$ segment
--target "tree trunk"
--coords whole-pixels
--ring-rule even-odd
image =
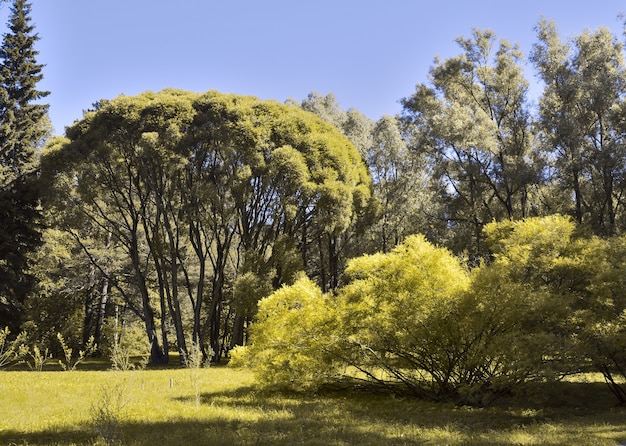
[[[94,332],[94,341],[99,347],[102,342],[102,336],[104,323],[106,315],[106,310],[108,302],[109,296],[109,279],[105,276],[103,279],[102,289],[98,308],[97,321]]]
[[[244,344],[245,321],[245,317],[238,313],[237,312],[233,323],[231,344],[231,348],[237,346],[243,346]]]
[[[329,269],[329,288],[332,290],[336,289],[338,285],[339,273],[339,262],[337,250],[337,237],[331,234],[328,234],[328,247]]]
[[[93,333],[94,323],[94,307],[96,283],[95,276],[95,268],[93,264],[89,268],[89,272],[87,282],[88,282],[87,291],[85,296],[84,307],[85,312],[84,314],[83,333],[82,335],[83,345],[86,345]]]
[[[150,303],[149,292],[146,282],[145,275],[141,268],[141,264],[139,254],[137,236],[134,231],[131,236],[130,256],[141,298],[144,316],[145,329],[151,348],[151,357],[150,359],[153,364],[162,364],[167,362],[167,358],[164,354],[160,346],[158,341],[154,319],[154,312]]]
[[[575,217],[578,224],[582,224],[583,218],[582,199],[582,195],[580,186],[579,173],[578,169],[574,168],[572,171],[572,175],[573,189],[575,201]]]
[[[318,244],[320,263],[320,284],[323,293],[329,292],[328,291],[326,269],[323,245],[321,233],[318,237]]]

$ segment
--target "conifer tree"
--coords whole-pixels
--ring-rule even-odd
[[[48,106],[39,102],[49,93],[37,90],[36,85],[42,78],[42,65],[36,62],[37,51],[33,48],[39,38],[30,22],[31,5],[25,0],[13,0],[7,31],[4,35],[0,49],[0,327],[8,326],[14,329],[19,328],[21,307],[26,296],[32,289],[34,282],[29,272],[29,256],[38,246],[41,238],[40,229],[39,195],[36,184],[38,164],[37,151],[48,134],[49,127],[47,114]]]

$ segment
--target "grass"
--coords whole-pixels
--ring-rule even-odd
[[[538,387],[531,397],[501,401],[495,406],[487,408],[471,408],[377,395],[350,393],[335,393],[304,395],[259,391],[250,372],[222,367],[201,369],[199,378],[185,369],[160,369],[137,371],[105,371],[101,370],[61,372],[0,371],[0,445],[91,445],[112,444],[135,445],[382,445],[617,445],[626,441],[626,409],[615,407],[613,399],[603,383],[592,380],[559,383],[545,388]],[[200,399],[195,397],[200,382]]]

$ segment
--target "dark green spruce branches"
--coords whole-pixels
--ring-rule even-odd
[[[0,327],[7,326],[14,328],[19,327],[22,305],[26,296],[32,289],[34,281],[29,272],[29,256],[40,244],[40,230],[39,194],[37,189],[38,151],[49,132],[48,106],[39,101],[49,93],[37,90],[36,85],[42,78],[43,65],[36,63],[38,52],[33,48],[39,37],[34,31],[30,16],[32,6],[25,0],[14,0],[0,50]]]

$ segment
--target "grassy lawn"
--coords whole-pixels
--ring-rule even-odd
[[[302,395],[256,391],[253,377],[246,371],[216,367],[198,370],[165,369],[123,372],[107,371],[40,372],[20,371],[0,371],[0,445],[30,445],[113,444],[136,445],[377,445],[616,445],[626,441],[626,409],[616,407],[612,396],[601,382],[570,382],[539,389],[533,398],[523,398],[523,403],[503,400],[490,408],[470,408],[376,395],[339,393]]]

